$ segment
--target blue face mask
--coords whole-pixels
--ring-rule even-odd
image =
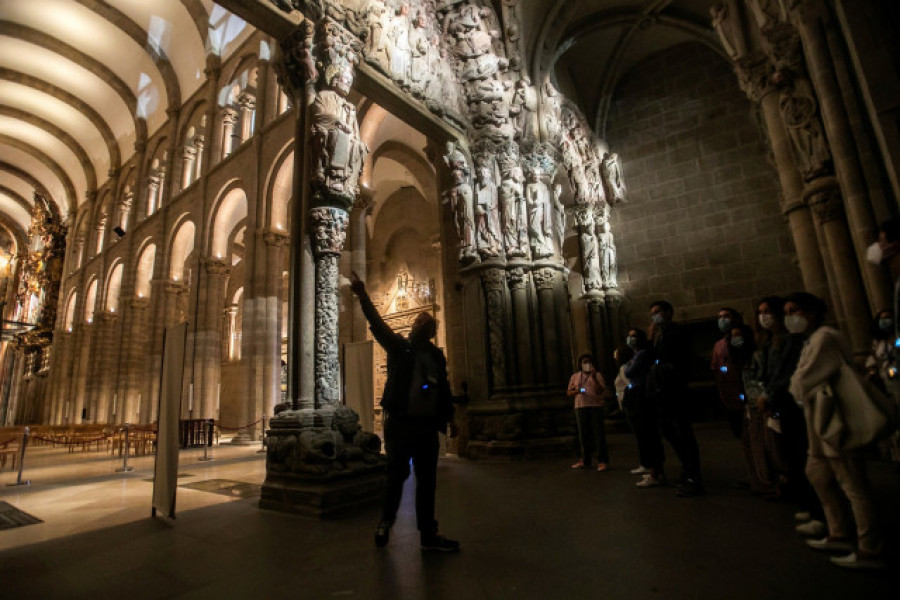
[[[878,322],[879,329],[887,332],[892,331],[894,327],[894,323],[893,319],[887,318],[881,318]]]
[[[629,336],[627,337],[626,338],[626,344],[629,348],[633,349],[637,349],[638,342],[637,338],[633,336]]]
[[[718,327],[721,333],[725,333],[729,331],[732,327],[732,323],[731,319],[727,318],[718,318]]]

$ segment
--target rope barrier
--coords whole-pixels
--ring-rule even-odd
[[[250,428],[256,425],[262,421],[262,419],[259,419],[247,425],[234,428],[224,426],[220,425],[216,425],[219,429],[229,431],[236,431]]]
[[[95,438],[85,440],[69,441],[61,441],[57,439],[47,438],[33,434],[29,435],[32,439],[39,440],[53,444],[69,446],[88,444],[112,438],[116,434],[114,433]]]

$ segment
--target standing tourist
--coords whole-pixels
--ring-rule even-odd
[[[437,465],[439,449],[439,432],[445,432],[453,414],[452,397],[446,370],[446,360],[442,352],[431,341],[436,335],[436,321],[430,313],[422,312],[415,318],[407,339],[396,333],[384,322],[367,294],[365,284],[352,272],[350,289],[359,297],[360,305],[375,338],[387,353],[387,377],[381,402],[384,412],[384,433],[388,475],[387,490],[381,518],[375,533],[375,545],[382,548],[388,543],[390,531],[399,508],[404,484],[410,473],[411,460],[416,478],[416,514],[422,549],[448,551],[459,551],[459,542],[439,535],[435,515],[435,500]]]
[[[659,424],[657,407],[647,394],[647,378],[652,361],[646,333],[640,329],[633,329],[628,332],[625,344],[635,352],[633,358],[626,364],[624,373],[628,380],[625,402],[627,411],[633,416],[638,447],[640,464],[637,468],[631,470],[631,474],[642,475],[642,479],[635,484],[638,488],[656,487],[664,481],[663,471],[664,453],[659,431]]]
[[[596,453],[598,462],[596,469],[602,472],[608,469],[609,458],[605,432],[605,418],[607,389],[603,377],[595,369],[593,356],[584,353],[578,360],[580,370],[571,376],[566,395],[575,398],[575,412],[582,458],[571,467],[575,469],[590,468],[593,455]]]
[[[851,524],[844,508],[845,499],[849,501],[856,527],[858,550],[841,557],[832,557],[831,561],[836,565],[849,568],[883,568],[881,532],[879,528],[872,491],[867,477],[865,459],[858,451],[843,449],[840,444],[834,445],[822,439],[813,418],[817,408],[815,404],[823,401],[822,391],[839,377],[843,366],[852,364],[852,356],[845,337],[834,328],[823,325],[826,308],[823,300],[811,294],[801,292],[790,295],[785,305],[785,325],[791,333],[804,336],[806,341],[795,372],[791,378],[790,390],[794,397],[803,404],[809,439],[809,454],[806,471],[822,504],[827,519],[828,533],[827,537],[807,541],[809,547],[832,552],[848,551],[854,549],[847,538]],[[842,398],[844,402],[852,403],[857,410],[867,410],[859,398]],[[851,428],[857,422],[841,416],[844,427]]]
[[[652,362],[647,378],[647,393],[657,406],[661,433],[672,446],[682,465],[683,473],[677,494],[682,497],[693,497],[703,493],[700,466],[699,448],[691,425],[688,380],[691,364],[692,349],[688,332],[680,324],[673,322],[674,310],[669,302],[662,300],[651,303],[650,308],[650,337]]]
[[[752,356],[752,340],[742,332],[743,321],[741,316],[735,309],[723,308],[719,310],[717,324],[721,336],[713,348],[710,368],[714,376],[720,400],[725,409],[729,425],[736,438],[741,439],[744,408],[744,393],[742,376],[746,357]]]

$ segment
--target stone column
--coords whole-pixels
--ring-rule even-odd
[[[891,305],[892,293],[882,270],[865,262],[865,250],[877,237],[877,227],[869,200],[868,190],[862,171],[852,130],[840,88],[835,77],[835,65],[829,50],[826,32],[835,25],[828,6],[822,0],[798,0],[792,13],[792,19],[799,31],[810,76],[818,98],[822,118],[844,201],[852,242],[848,250],[854,251],[857,263],[857,269],[861,271],[871,303],[866,311],[866,315],[870,315],[871,309]]]
[[[506,335],[506,304],[504,300],[505,282],[505,272],[499,268],[489,268],[481,271],[480,275],[485,301],[485,307],[487,315],[487,330],[492,384],[490,389],[494,391],[504,388],[508,385],[507,348]]]
[[[221,333],[224,292],[232,267],[224,261],[207,257],[200,261],[206,276],[203,286],[199,289],[200,297],[198,301],[199,311],[196,316],[197,324],[195,341],[194,382],[194,402],[199,418],[215,418],[217,386],[220,381],[222,355]]]
[[[235,127],[238,117],[237,111],[230,107],[224,107],[221,112],[222,132],[222,152],[221,156],[223,159],[230,155],[236,146],[236,140]]]
[[[811,208],[822,230],[829,254],[828,258],[833,267],[835,282],[843,310],[843,320],[838,314],[840,327],[850,339],[853,351],[857,356],[862,356],[870,351],[870,319],[867,300],[860,281],[858,266],[844,216],[839,185],[833,177],[824,177],[811,182],[805,190],[805,199]]]
[[[146,142],[135,142],[134,169],[135,200],[132,205],[133,215],[130,216],[129,223],[139,223],[147,213],[147,198],[148,192],[142,184],[145,180],[146,174]]]
[[[159,209],[160,195],[160,178],[158,170],[152,171],[147,180],[147,193],[146,216],[149,216],[155,213]]]
[[[263,359],[263,383],[264,389],[261,411],[268,416],[274,415],[274,406],[281,401],[282,354],[283,300],[282,288],[283,284],[284,254],[291,238],[280,232],[269,231],[264,234],[266,269],[264,296],[266,304],[265,311],[265,345]]]
[[[195,150],[195,157],[193,180],[198,180],[202,177],[204,164],[205,135],[197,133],[193,140],[193,146]],[[201,120],[201,127],[205,128],[206,117],[204,116]]]
[[[256,101],[253,95],[247,92],[244,92],[238,96],[240,127],[240,133],[239,137],[240,141],[237,145],[249,139],[253,133],[254,123],[254,111],[256,107]]]
[[[528,296],[529,272],[521,266],[517,266],[508,270],[507,274],[510,293],[513,319],[513,330],[516,342],[514,355],[516,359],[517,373],[516,383],[528,385],[536,381],[535,365],[532,360],[532,354],[534,347],[534,339],[529,307]]]
[[[221,152],[223,141],[216,136],[221,132],[214,129],[216,121],[216,113],[218,106],[217,99],[219,79],[221,72],[221,57],[213,53],[209,53],[206,57],[206,66],[204,70],[205,82],[206,113],[202,122],[204,139],[210,141],[204,147],[198,164],[211,166],[224,155]],[[198,177],[200,172],[198,168]]]
[[[110,423],[112,415],[114,365],[118,365],[116,358],[117,343],[116,328],[119,320],[117,314],[107,311],[101,311],[98,316],[99,323],[92,354],[92,361],[97,366],[93,376],[96,380],[94,395],[92,402],[95,408],[89,416],[96,423]]]
[[[351,238],[351,270],[357,273],[362,279],[366,281],[367,259],[367,242],[368,238],[367,219],[372,212],[373,206],[373,192],[367,188],[362,188],[361,194],[353,208],[349,230]],[[358,299],[354,296],[352,300],[352,329],[351,340],[356,341],[366,340],[368,327]]]
[[[554,288],[560,283],[555,270],[549,267],[542,267],[534,270],[532,274],[537,290],[542,337],[543,362],[546,366],[547,374],[546,383],[554,383],[561,380],[563,373],[562,364],[561,329],[568,324],[557,322],[554,295]]]
[[[194,179],[195,160],[197,159],[197,149],[191,146],[185,146],[182,151],[182,177],[181,186],[182,190],[187,189]]]
[[[315,263],[315,396],[316,408],[335,407],[340,403],[340,382],[338,348],[338,260],[345,241],[348,218],[347,211],[334,207],[318,207],[310,210],[310,223]]]
[[[127,300],[128,317],[126,326],[126,333],[122,350],[123,380],[119,382],[119,398],[122,408],[121,421],[126,422],[139,422],[142,415],[140,403],[141,395],[144,385],[146,373],[142,368],[147,350],[148,339],[147,334],[150,329],[149,317],[150,299],[141,297],[132,297]]]

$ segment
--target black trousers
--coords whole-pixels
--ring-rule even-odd
[[[389,416],[385,420],[384,431],[385,445],[387,457],[387,491],[383,507],[382,520],[393,522],[399,509],[404,484],[410,473],[410,459],[412,461],[416,479],[416,513],[418,529],[428,536],[436,531],[435,508],[436,474],[439,449],[439,437],[433,423],[397,416]]]
[[[609,457],[605,431],[605,407],[586,407],[575,409],[583,462],[586,466],[591,464],[593,456],[596,452],[598,463],[609,463]]]
[[[698,484],[701,483],[701,477],[699,448],[692,427],[687,402],[683,394],[662,394],[656,397],[658,408],[660,433],[670,444],[681,462],[685,476]]]

